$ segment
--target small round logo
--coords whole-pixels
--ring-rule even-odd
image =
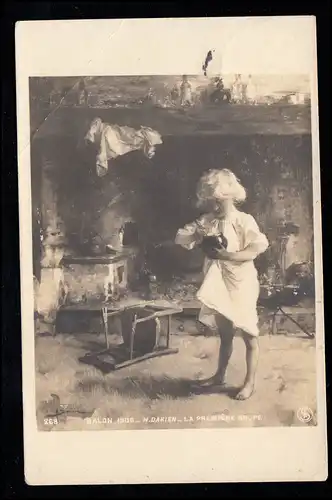
[[[308,407],[302,407],[298,409],[297,414],[298,419],[302,422],[306,423],[310,422],[313,418],[313,411]]]

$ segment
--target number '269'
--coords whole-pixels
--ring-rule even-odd
[[[57,417],[52,417],[54,418],[44,418],[44,425],[56,425],[58,424],[58,420]]]

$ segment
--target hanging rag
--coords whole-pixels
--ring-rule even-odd
[[[95,118],[91,124],[89,130],[85,136],[85,141],[96,144],[98,148],[98,152],[96,162],[96,169],[98,177],[104,176],[108,170],[108,161],[133,151],[138,150],[142,150],[146,157],[151,158],[154,156],[156,146],[162,144],[162,139],[160,134],[156,131],[148,127],[140,127],[140,129],[136,129],[126,126],[111,125],[103,123],[101,119]]]
[[[253,336],[258,336],[259,332],[258,327],[257,302],[259,295],[259,284],[257,271],[253,261],[239,262],[205,259],[204,268],[204,280],[196,296],[202,304],[199,321],[212,329],[217,329],[216,315],[222,315],[231,321],[235,328],[240,329]],[[216,220],[213,216],[207,215],[194,222],[187,225],[178,231],[175,242],[190,250],[200,243],[203,226],[207,234],[214,235],[222,233],[228,242],[227,251],[236,252],[244,249],[250,244],[255,243],[259,249],[259,253],[263,253],[268,248],[268,241],[266,237],[260,230],[254,218],[250,215],[234,209],[225,220]]]

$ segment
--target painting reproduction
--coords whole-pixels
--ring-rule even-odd
[[[73,435],[124,436],[124,431],[192,431],[240,432],[239,428],[257,432],[298,428],[309,433],[319,426],[323,386],[321,371],[317,364],[317,346],[323,346],[322,312],[316,305],[322,302],[319,219],[314,207],[319,197],[317,150],[316,98],[311,71],[269,71],[255,66],[228,65],[222,47],[211,46],[202,51],[198,67],[184,64],[183,71],[113,73],[97,70],[70,73],[70,66],[62,73],[32,73],[27,76],[30,206],[25,205],[25,216],[30,218],[31,235],[25,243],[31,250],[31,267],[23,270],[33,292],[29,303],[33,338],[33,391],[30,411],[38,434]]]

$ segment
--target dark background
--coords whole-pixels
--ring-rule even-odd
[[[89,238],[96,233],[106,242],[111,237],[114,220],[122,217],[124,208],[130,212],[137,224],[142,248],[151,248],[148,254],[148,267],[152,265],[156,273],[166,271],[160,279],[189,272],[199,272],[203,262],[203,255],[198,251],[189,253],[176,246],[162,247],[158,250],[152,248],[152,244],[173,243],[177,229],[199,216],[195,205],[197,182],[203,173],[212,168],[229,168],[240,178],[247,191],[247,201],[240,209],[253,214],[261,228],[267,235],[272,248],[276,242],[278,222],[283,218],[282,211],[286,209],[289,221],[298,224],[309,259],[313,251],[311,239],[312,229],[312,196],[311,135],[203,135],[163,136],[163,143],[152,160],[147,160],[141,152],[130,153],[111,162],[106,176],[99,178],[95,170],[95,155],[78,151],[76,137],[52,136],[32,140],[32,177],[34,212],[41,211],[40,188],[40,172],[45,155],[53,167],[54,182],[58,185],[58,208],[66,229],[70,252],[81,255],[83,251],[78,235],[84,221],[86,228],[85,233]],[[35,223],[35,243],[34,247],[35,275],[39,276],[39,227]],[[115,205],[109,213],[107,206],[117,192],[123,193],[125,201]],[[75,118],[75,109],[67,112]]]
[[[330,94],[331,90],[330,71],[330,1],[306,2],[277,1],[267,6],[266,2],[243,2],[232,2],[232,7],[226,6],[207,9],[205,4],[190,4],[170,2],[151,3],[143,2],[132,3],[126,2],[21,2],[8,0],[3,3],[1,9],[2,16],[1,24],[2,58],[2,170],[2,307],[2,397],[1,401],[2,459],[2,491],[4,498],[61,498],[65,496],[72,498],[87,498],[93,495],[106,499],[110,494],[115,498],[141,498],[157,494],[161,498],[170,498],[178,494],[181,498],[189,496],[193,498],[229,496],[235,498],[262,497],[280,498],[289,494],[296,498],[329,497],[330,483],[291,484],[197,485],[142,486],[82,487],[29,487],[24,483],[23,462],[22,407],[21,382],[21,340],[18,213],[15,85],[14,25],[17,20],[40,19],[61,19],[143,17],[169,17],[239,15],[317,15],[318,53],[319,60],[320,144],[324,237],[325,290],[328,290],[329,246],[327,215],[331,213],[330,178]],[[328,410],[330,406],[330,361],[327,355]],[[326,332],[330,332],[330,319],[327,313],[325,318]],[[330,340],[327,334],[326,347],[329,353]]]

